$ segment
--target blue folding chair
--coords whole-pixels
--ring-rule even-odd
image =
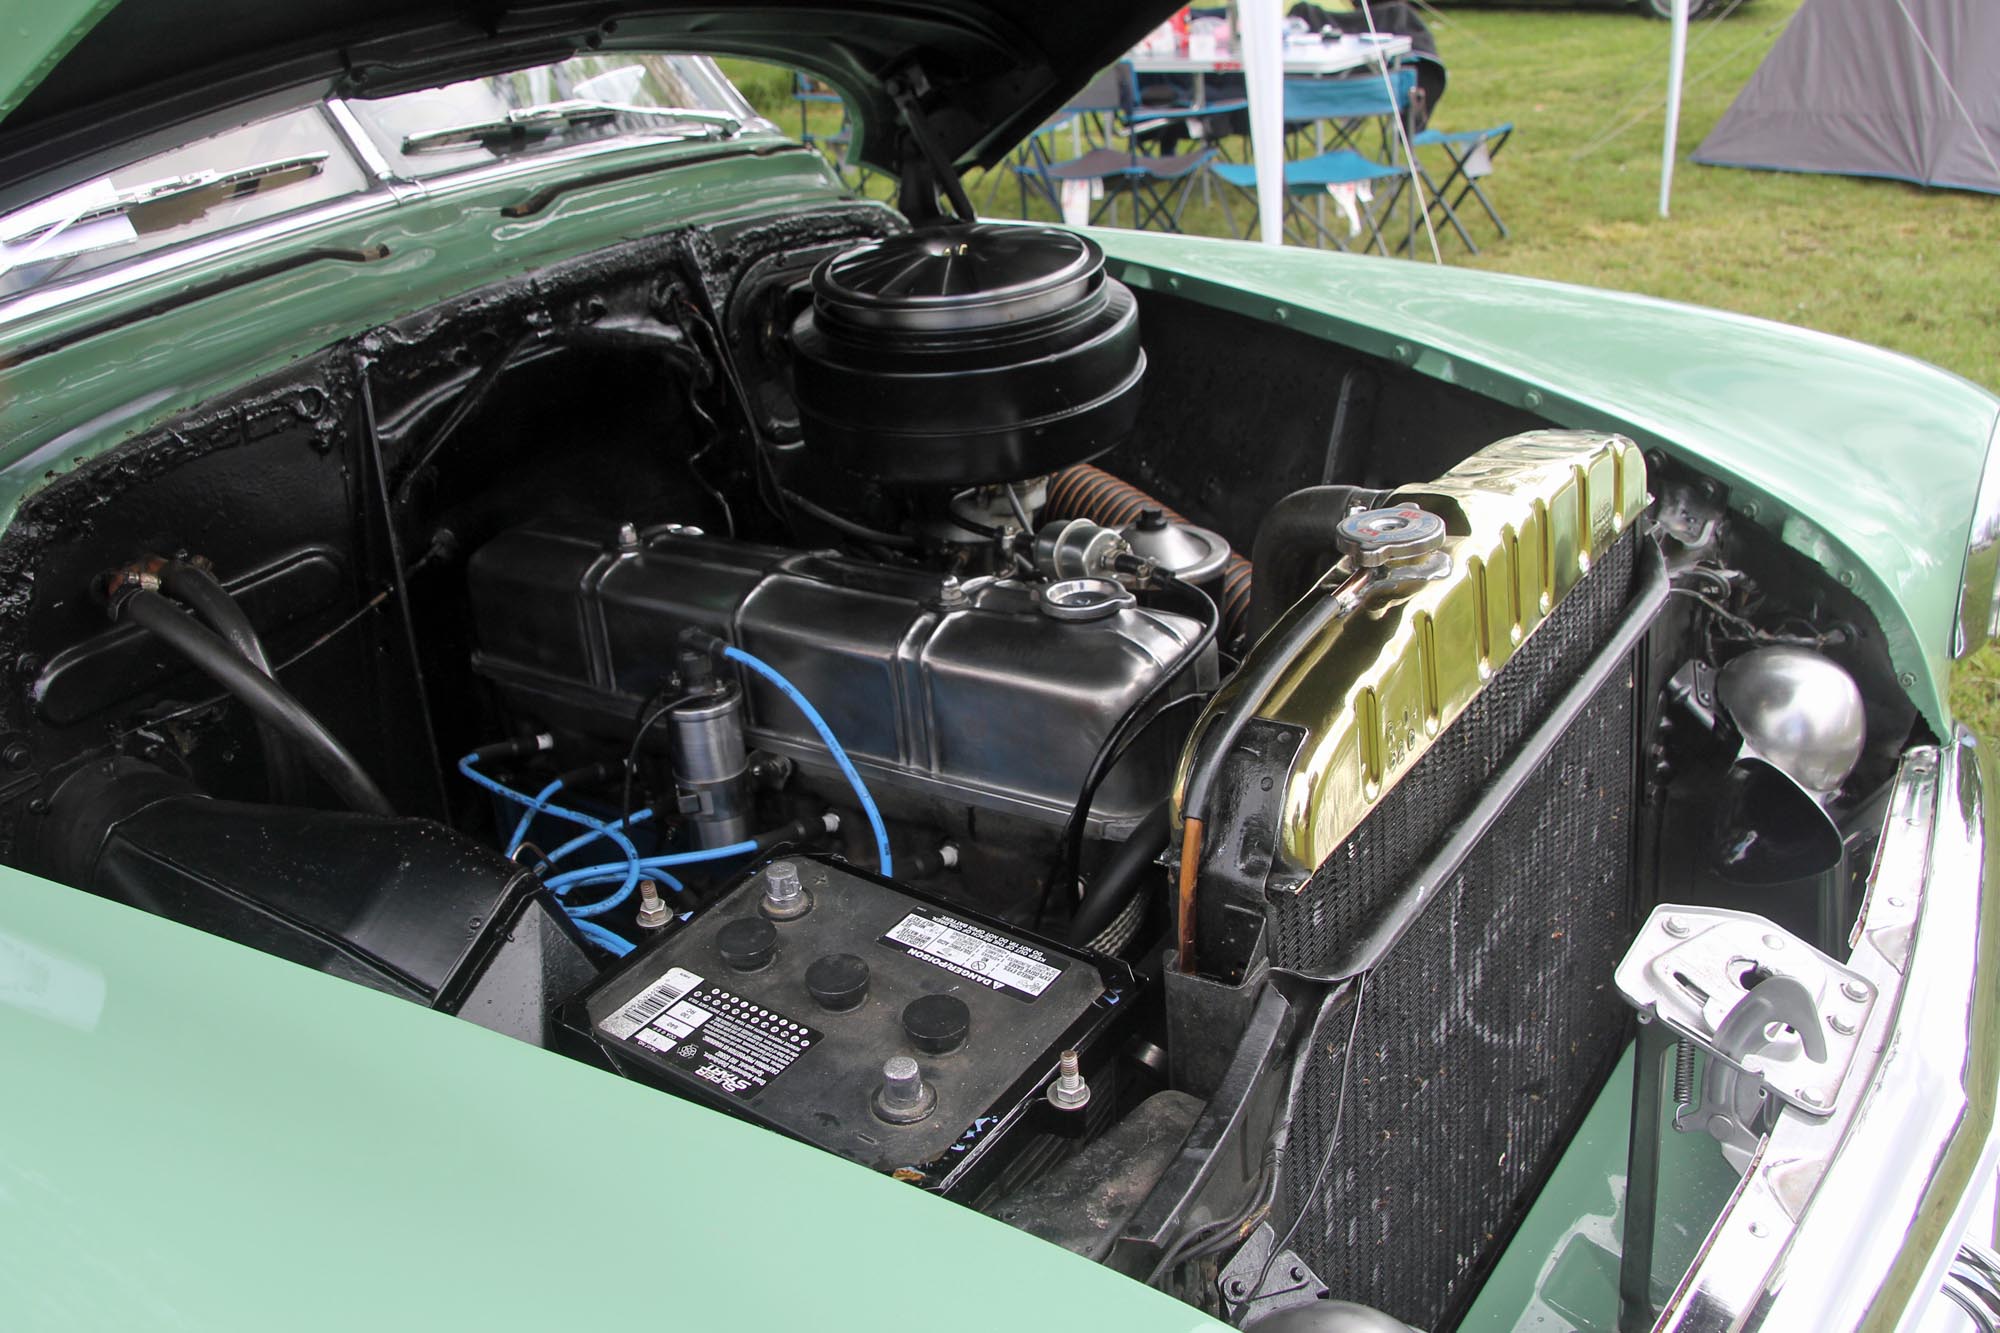
[[[1060,209],[1061,185],[1067,182],[1089,182],[1101,186],[1105,197],[1090,214],[1093,224],[1109,213],[1115,222],[1115,206],[1121,194],[1132,199],[1133,227],[1143,229],[1156,224],[1165,230],[1179,231],[1188,189],[1215,152],[1208,147],[1185,153],[1154,154],[1141,151],[1141,135],[1150,127],[1172,117],[1215,114],[1209,105],[1143,106],[1135,73],[1129,60],[1100,75],[1079,99],[1079,105],[1116,95],[1117,105],[1110,112],[1112,123],[1125,137],[1125,147],[1102,146],[1062,161],[1052,161],[1041,135],[1029,139],[1029,161],[1015,168],[1022,183],[1022,211],[1025,216],[1028,190],[1032,188]]]
[[[1379,126],[1381,158],[1390,158],[1390,118],[1404,115],[1417,80],[1415,70],[1401,68],[1391,71],[1386,79],[1378,72],[1342,78],[1287,78],[1284,82],[1284,115],[1290,156],[1304,157],[1303,144],[1308,128],[1313,130],[1312,150],[1315,154],[1341,148],[1364,151],[1360,138],[1371,123]],[[1324,131],[1329,127],[1333,133],[1330,143]]]
[[[1107,124],[1115,121],[1123,103],[1122,75],[1115,67],[1102,72],[1010,154],[1006,167],[1020,186],[1019,216],[1027,218],[1030,193],[1045,200],[1059,212],[1060,202],[1055,183],[1047,174],[1049,165],[1058,158],[1060,140],[1069,138],[1073,157],[1081,157],[1086,150],[1111,147]],[[989,205],[996,196],[1004,175],[998,171],[986,197]]]
[[[1480,186],[1480,175],[1474,174],[1472,168],[1483,145],[1488,166],[1511,137],[1514,125],[1508,122],[1488,129],[1450,132],[1425,129],[1412,138],[1413,149],[1437,145],[1450,160],[1453,166],[1441,186],[1433,185],[1419,162],[1420,173],[1435,202],[1441,206],[1470,248],[1471,242],[1455,215],[1468,196],[1477,200],[1495,227],[1500,240],[1511,234],[1491,200]],[[1455,188],[1458,193],[1447,202],[1445,197]]]
[[[1477,199],[1494,225],[1501,240],[1510,234],[1493,204],[1480,185],[1480,174],[1475,174],[1480,146],[1485,145],[1487,163],[1512,135],[1511,122],[1483,130],[1448,132],[1426,129],[1411,138],[1417,176],[1425,195],[1426,205],[1434,220],[1450,227],[1471,255],[1481,252],[1459,214],[1468,197]],[[1418,149],[1439,147],[1453,166],[1439,184]],[[1384,210],[1385,216],[1394,209],[1411,180],[1405,171]],[[1412,229],[1407,243],[1414,248],[1417,216],[1412,209]]]
[[[1287,231],[1303,243],[1309,239],[1308,226],[1321,245],[1330,240],[1341,251],[1351,250],[1345,238],[1299,204],[1302,197],[1322,194],[1329,186],[1369,184],[1403,177],[1402,169],[1383,165],[1349,149],[1341,149],[1285,164]],[[1256,182],[1254,165],[1223,163],[1210,167],[1212,176],[1250,196],[1254,205]],[[1364,206],[1357,210],[1371,237],[1364,250],[1375,249],[1386,256],[1390,251],[1377,223],[1374,210]],[[1233,235],[1242,237],[1234,217],[1226,207],[1222,210]]]

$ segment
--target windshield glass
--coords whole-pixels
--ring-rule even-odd
[[[397,175],[419,180],[476,167],[501,159],[607,139],[685,135],[699,128],[666,116],[615,113],[589,117],[554,118],[512,134],[497,133],[468,140],[426,144],[424,138],[440,131],[504,123],[510,114],[567,103],[594,103],[607,108],[678,108],[724,116],[746,124],[756,120],[755,113],[709,58],[679,55],[622,54],[581,56],[543,67],[372,100],[346,102]]]
[[[330,101],[241,126],[147,158],[0,216],[0,301],[227,231],[371,191],[393,200],[395,180],[422,182],[525,156],[579,147],[695,137],[721,139],[745,128],[770,129],[711,59],[689,55],[621,54],[579,56],[555,64],[382,98]],[[658,109],[681,109],[695,114],[679,118]]]

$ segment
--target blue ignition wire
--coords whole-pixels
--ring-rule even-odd
[[[639,858],[637,864],[645,871],[659,871],[666,867],[714,861],[759,851],[759,844],[752,839],[720,847],[665,854]],[[607,881],[623,873],[625,865],[613,862],[583,867],[550,877],[545,883],[553,891],[560,893],[573,886]],[[677,891],[682,886],[670,876],[664,876]]]
[[[816,731],[839,769],[853,790],[874,832],[880,873],[887,877],[893,874],[890,846],[886,828],[875,802],[846,753],[821,715],[799,690],[778,671],[754,656],[732,645],[723,645],[722,655],[759,675],[790,699]]]
[[[592,829],[560,845],[546,856],[549,861],[559,860],[591,842],[606,836],[603,831]],[[650,807],[610,822],[608,828],[623,831],[653,818],[655,813]]]
[[[564,909],[572,919],[582,919],[600,916],[618,906],[625,899],[623,894],[615,894],[610,897],[596,902],[580,905],[564,903]],[[682,892],[685,886],[664,871],[656,869],[642,872],[641,881],[651,880],[662,884],[673,892]],[[606,881],[614,877],[607,876]]]
[[[617,893],[597,906],[600,911],[607,911],[626,900],[635,889],[642,872],[636,847],[618,830],[605,822],[579,812],[532,798],[478,771],[479,751],[464,755],[458,762],[460,772],[476,784],[501,797],[578,824],[611,840],[625,855],[624,882]]]
[[[623,938],[592,921],[575,919],[572,915],[573,924],[583,936],[616,957],[623,957],[633,952],[634,946]]]
[[[506,846],[505,855],[511,859],[523,843],[535,817],[545,809],[545,802],[563,788],[564,784],[560,778],[550,783],[528,802]]]

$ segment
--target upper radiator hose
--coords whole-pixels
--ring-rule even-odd
[[[1187,522],[1179,513],[1145,492],[1091,464],[1078,464],[1056,472],[1049,483],[1044,519],[1086,518],[1109,527],[1121,528],[1133,522],[1147,509],[1159,509],[1170,521]],[[1223,567],[1217,600],[1222,616],[1221,645],[1234,656],[1241,653],[1248,624],[1252,590],[1252,562],[1232,551]]]

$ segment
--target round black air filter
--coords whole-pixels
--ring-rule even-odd
[[[1145,363],[1131,292],[1104,273],[1100,248],[1081,236],[1052,228],[975,224],[902,235],[859,247],[826,261],[813,274],[814,300],[795,323],[796,393],[810,450],[849,471],[883,482],[959,486],[1027,478],[1090,459],[1115,446],[1133,427]]]

